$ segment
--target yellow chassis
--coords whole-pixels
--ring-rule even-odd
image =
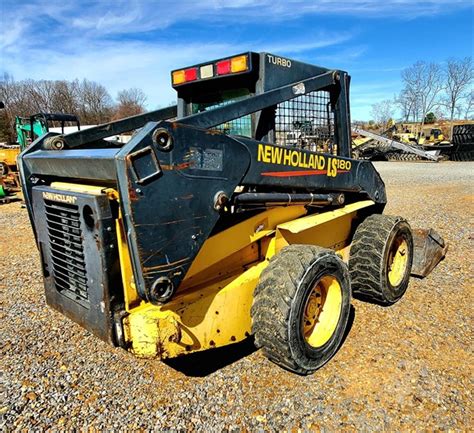
[[[122,235],[120,244],[123,281],[126,291],[126,308],[129,314],[123,321],[125,336],[131,352],[140,357],[172,358],[184,354],[227,345],[245,339],[251,332],[251,309],[254,291],[261,273],[268,263],[269,259],[285,246],[291,244],[313,244],[334,249],[347,261],[352,222],[359,210],[373,205],[373,201],[362,201],[339,209],[315,215],[305,216],[307,210],[301,206],[276,208],[263,212],[208,239],[193,263],[177,295],[167,305],[157,306],[139,300],[134,288],[127,248]]]
[[[243,340],[251,334],[251,309],[254,291],[261,273],[271,257],[290,244],[311,244],[333,249],[347,262],[351,236],[353,232],[353,222],[359,211],[375,204],[371,200],[366,200],[347,205],[341,208],[308,216],[305,206],[293,206],[272,208],[231,227],[209,238],[204,244],[173,299],[164,305],[159,306],[143,301],[136,291],[129,252],[126,242],[121,216],[116,220],[119,254],[124,291],[125,307],[127,314],[122,320],[126,346],[130,352],[139,357],[173,358],[180,355],[223,346]],[[112,200],[119,200],[115,190],[76,184],[52,183],[53,188],[96,194],[106,192]]]

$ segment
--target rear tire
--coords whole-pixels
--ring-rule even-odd
[[[413,260],[413,241],[411,229],[407,221],[400,217],[375,214],[366,218],[358,227],[354,235],[350,251],[349,266],[353,293],[354,297],[358,299],[383,305],[391,305],[398,301],[404,294],[408,286]]]
[[[292,245],[282,249],[279,253],[271,259],[269,264],[262,274],[255,291],[252,309],[252,329],[257,347],[261,347],[267,358],[286,369],[302,375],[310,374],[323,365],[334,355],[343,340],[349,317],[351,294],[349,273],[347,267],[336,255],[333,251],[319,247],[307,245]]]

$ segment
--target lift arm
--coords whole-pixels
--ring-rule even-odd
[[[126,118],[116,121],[106,123],[90,128],[62,136],[65,143],[68,148],[73,148],[83,145],[115,135],[134,130],[142,127],[147,123],[170,119],[177,116],[177,107],[175,105],[169,107]]]

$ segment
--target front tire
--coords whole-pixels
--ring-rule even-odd
[[[336,255],[333,251],[319,247],[307,245],[292,245],[282,249],[279,254],[273,257],[267,267],[263,272],[255,291],[252,309],[252,329],[257,347],[261,347],[267,358],[279,365],[298,374],[310,374],[326,363],[335,353],[343,340],[349,317],[351,296],[350,279],[347,267]]]

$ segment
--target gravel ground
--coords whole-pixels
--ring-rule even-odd
[[[17,202],[0,207],[0,246],[1,336],[2,367],[0,412],[3,418],[1,430],[32,429],[89,427],[99,429],[183,429],[200,431],[233,430],[361,430],[365,431],[448,430],[466,431],[474,429],[472,399],[473,380],[472,355],[473,343],[472,264],[474,163],[377,163],[387,185],[389,200],[386,213],[406,215],[413,226],[433,226],[451,244],[447,258],[424,280],[412,279],[406,296],[394,306],[386,308],[354,301],[354,319],[347,339],[332,361],[312,376],[300,377],[285,371],[268,361],[249,342],[184,358],[170,364],[149,360],[139,360],[122,350],[108,346],[45,305],[38,258],[25,210]]]

